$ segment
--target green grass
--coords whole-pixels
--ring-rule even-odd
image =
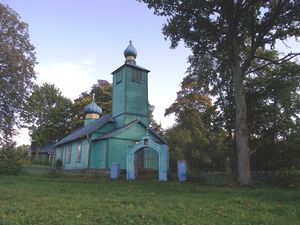
[[[300,225],[300,189],[282,189],[269,186],[264,186],[253,188],[225,187],[218,187],[204,186],[198,183],[179,183],[174,181],[162,183],[147,180],[130,182],[125,180],[115,181],[110,181],[103,178],[89,177],[58,177],[54,178],[46,177],[14,176],[0,176],[0,224],[6,225],[17,224],[73,224],[133,224],[137,225],[144,224],[166,224],[170,225],[177,224],[210,225],[214,224],[223,225],[269,225],[273,224],[284,225]]]

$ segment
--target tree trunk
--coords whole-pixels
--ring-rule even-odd
[[[234,91],[236,107],[236,117],[235,121],[236,137],[237,162],[238,181],[240,185],[246,186],[251,184],[251,175],[249,155],[248,133],[247,120],[247,113],[246,100],[244,88],[243,83],[243,77],[240,64],[238,46],[237,48],[236,40],[232,40],[233,42],[233,50],[232,67],[234,86]]]

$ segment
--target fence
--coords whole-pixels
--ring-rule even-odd
[[[45,175],[56,172],[57,173],[64,175],[69,175],[92,176],[104,176],[108,177],[110,174],[110,170],[108,169],[81,169],[65,170],[61,169],[61,170],[56,169],[52,166],[35,165],[31,164],[32,165],[22,165],[22,170],[25,174],[34,175]]]
[[[278,178],[275,173],[276,172],[270,171],[252,171],[252,173],[251,173],[253,181],[257,183],[260,182],[269,183],[273,184],[278,182]]]
[[[232,183],[234,183],[236,179],[236,174],[230,173],[232,172],[218,171],[209,171],[209,172],[197,170],[189,170],[188,173],[188,180],[193,182],[194,181],[201,182],[199,183],[214,185],[224,185]],[[254,183],[261,183],[259,182],[268,183],[276,183],[277,179],[274,172],[272,171],[252,171],[251,173],[252,179]],[[177,179],[177,169],[170,169],[169,172],[169,178],[175,180]]]
[[[28,174],[33,175],[46,175],[50,173],[54,172],[54,170],[53,166],[49,166],[35,165],[23,165],[22,167],[22,171]]]
[[[236,180],[236,175],[229,172],[222,171],[218,171],[206,172],[198,170],[188,170],[187,176],[189,181],[195,181],[199,182],[203,184],[216,185],[224,185],[232,183]],[[264,182],[263,183],[277,183],[277,177],[273,171],[252,171],[251,174],[254,183]],[[22,170],[26,173],[32,175],[46,175],[50,173],[55,172],[55,170],[52,166],[30,165],[23,165]],[[104,170],[90,169],[81,170],[77,169],[78,170],[64,170],[60,171],[61,174],[68,175],[88,175],[109,176],[110,172],[108,169]],[[142,174],[137,178],[153,179],[157,179],[158,175],[158,170],[154,171],[151,171],[151,173]],[[178,180],[177,169],[169,169],[168,176],[169,180]],[[121,169],[121,179],[124,179],[126,171]]]

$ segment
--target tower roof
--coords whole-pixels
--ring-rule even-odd
[[[124,51],[124,55],[126,59],[126,62],[131,62],[129,61],[135,62],[135,60],[137,56],[137,52],[133,45],[132,46],[132,41],[130,41],[129,45],[127,47]]]
[[[95,103],[94,98],[93,100],[89,105],[85,106],[83,111],[84,111],[85,114],[93,113],[97,114],[101,114],[102,112],[102,108]]]
[[[148,72],[150,72],[150,71],[138,65],[137,65],[135,60],[137,55],[137,51],[136,50],[132,44],[132,42],[131,40],[128,46],[124,51],[124,55],[126,59],[125,64],[124,64],[114,71],[111,73],[113,74],[117,72],[123,68],[123,67],[128,66],[133,68],[136,69]]]

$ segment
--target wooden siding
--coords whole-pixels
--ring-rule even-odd
[[[108,146],[107,156],[108,160],[107,164],[108,168],[110,168],[112,163],[116,162],[120,163],[120,168],[122,169],[126,169],[126,155],[128,147],[129,146],[135,144],[136,141],[140,141],[146,134],[146,130],[145,127],[138,123],[133,126],[114,136],[109,139]],[[163,144],[158,138],[150,133],[151,134],[149,134],[152,140],[156,142],[156,143]]]
[[[113,75],[113,98],[112,115],[116,122],[116,127],[119,128],[137,119],[141,119],[144,123],[148,125],[148,77],[147,72],[135,69],[128,66],[124,66],[121,70],[114,74]],[[141,74],[141,78],[140,82],[133,80],[133,71],[137,71]],[[116,77],[118,73],[121,73],[122,80],[120,82],[116,83]]]
[[[107,140],[101,140],[103,141],[98,141],[91,144],[90,161],[90,163],[89,168],[96,169],[102,169],[106,168],[106,164],[107,146]]]
[[[64,169],[83,169],[87,168],[88,164],[89,146],[88,140],[86,139],[80,139],[82,140],[77,140],[61,146],[56,148],[55,157],[55,161],[59,159],[63,162],[63,165]],[[80,156],[80,160],[78,160],[78,154],[77,156],[78,150],[78,145],[81,145]],[[69,148],[71,152],[70,155],[70,161],[69,158],[69,154],[68,150]]]

